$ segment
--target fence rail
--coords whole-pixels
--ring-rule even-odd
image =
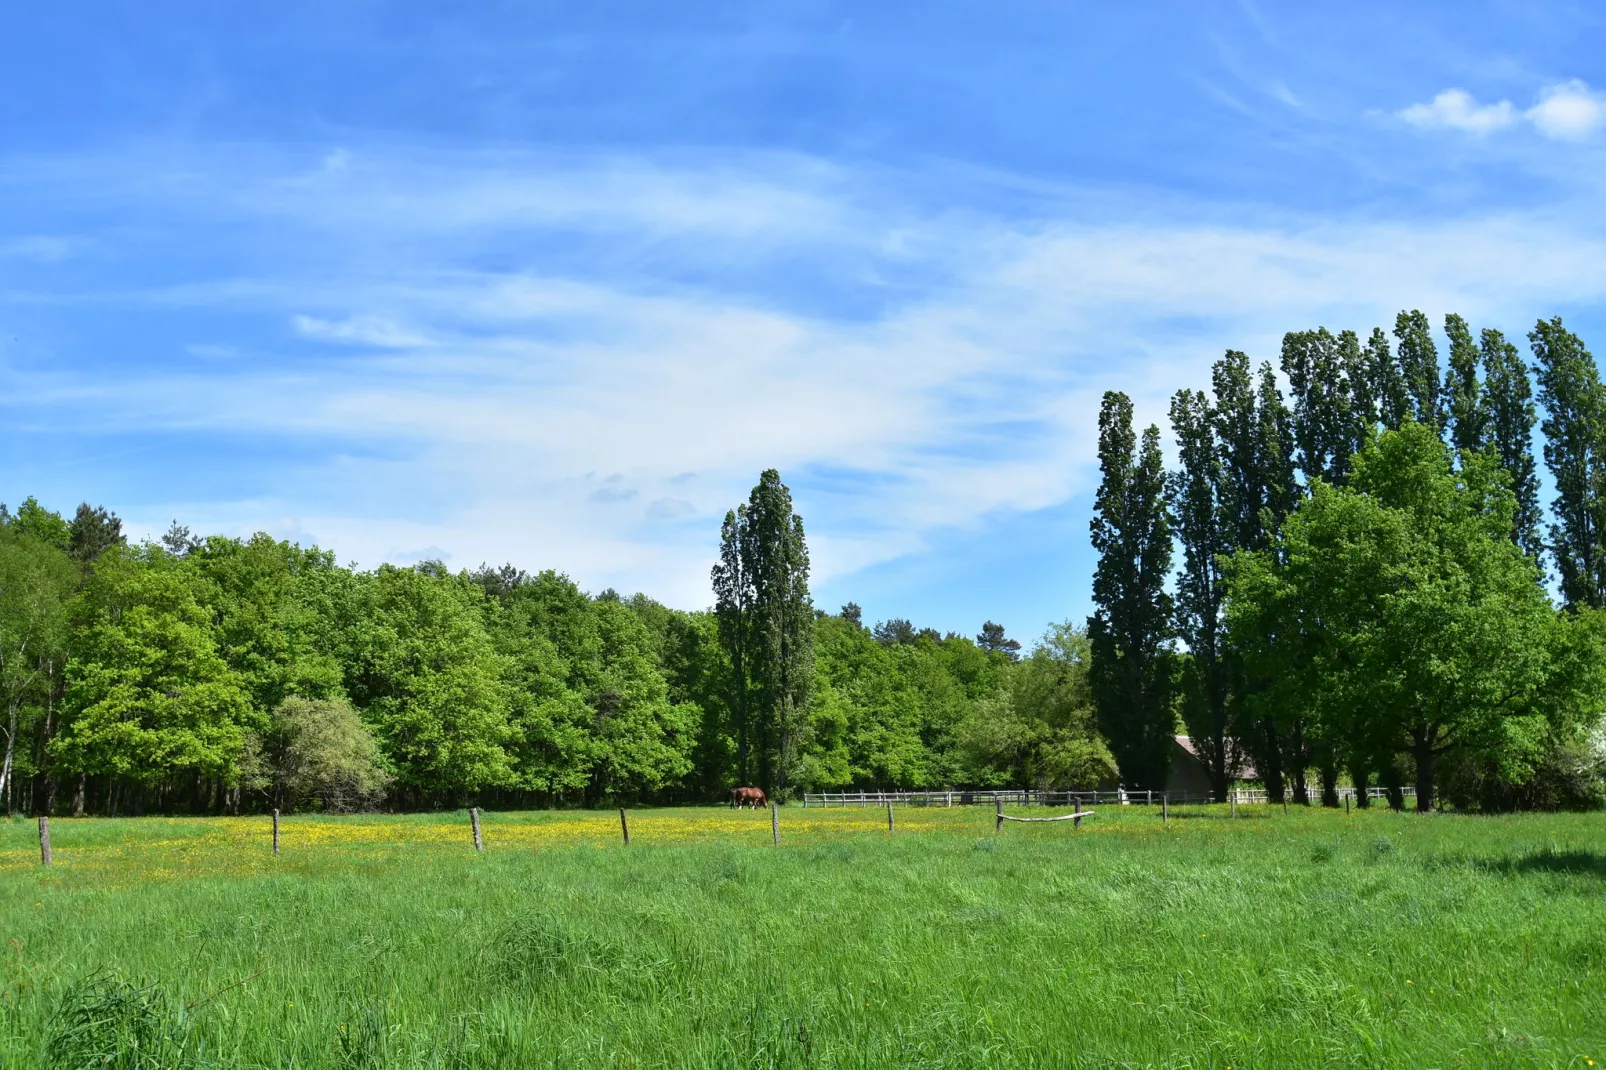
[[[1109,791],[1059,792],[1009,789],[1002,790],[808,793],[803,796],[803,806],[839,807],[900,806],[937,806],[942,807],[980,805],[1040,806],[1053,807],[1108,804],[1123,805],[1160,805],[1163,799],[1173,806],[1210,804],[1218,801],[1203,793],[1114,790]],[[1239,804],[1267,803],[1269,799],[1266,789],[1233,789],[1227,801]],[[1369,799],[1387,799],[1387,789],[1372,788],[1367,792]],[[1338,788],[1340,803],[1346,797],[1354,798],[1358,793],[1355,788]],[[1415,797],[1415,788],[1403,788],[1403,795],[1408,798]]]

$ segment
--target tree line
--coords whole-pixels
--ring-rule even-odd
[[[69,520],[29,498],[13,511],[0,506],[0,729],[5,733],[0,793],[8,810],[70,814],[221,813],[257,809],[428,808],[469,804],[515,807],[721,800],[733,785],[759,783],[784,798],[803,790],[1090,784],[1114,775],[1114,765],[1092,722],[1086,637],[1079,628],[1056,627],[1029,654],[990,621],[974,639],[890,619],[869,628],[854,603],[828,614],[812,606],[803,524],[778,473],[770,470],[724,524],[711,610],[675,611],[643,595],[589,594],[557,571],[527,572],[511,565],[454,571],[437,562],[365,570],[339,565],[331,552],[270,538],[199,537],[177,524],[160,540],[129,544],[114,513],[84,505]]]
[[[1606,392],[1586,345],[1557,318],[1539,321],[1527,336],[1533,364],[1498,330],[1473,331],[1457,314],[1443,319],[1444,359],[1427,316],[1413,310],[1398,314],[1392,333],[1308,330],[1285,334],[1278,369],[1231,350],[1213,365],[1209,390],[1181,388],[1169,403],[1175,463],[1167,468],[1158,425],[1135,433],[1131,400],[1120,391],[1105,394],[1099,420],[1100,481],[1091,535],[1098,557],[1089,627],[1092,703],[1124,783],[1159,788],[1167,778],[1173,731],[1184,725],[1220,798],[1234,778],[1251,769],[1274,798],[1337,805],[1339,782],[1384,787],[1397,807],[1409,783],[1423,811],[1443,800],[1485,808],[1598,804],[1605,771],[1600,733],[1606,673]],[[1537,425],[1555,492],[1548,513],[1542,502],[1533,445]]]

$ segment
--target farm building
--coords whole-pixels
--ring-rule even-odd
[[[1189,736],[1180,735],[1172,737],[1170,769],[1165,790],[1174,795],[1208,795],[1211,790],[1210,777]],[[1245,760],[1240,760],[1234,780],[1256,780],[1256,773],[1252,765]]]

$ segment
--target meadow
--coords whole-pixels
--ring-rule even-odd
[[[1215,1067],[1591,1067],[1606,1057],[1606,815],[1451,816],[1248,807],[1175,810],[1166,825],[1147,807],[1104,807],[1087,824],[1009,824],[997,834],[990,808],[898,809],[895,832],[878,809],[781,808],[782,846],[771,847],[769,814],[712,808],[633,811],[627,848],[614,811],[484,814],[485,854],[475,854],[465,814],[285,818],[281,857],[271,856],[268,818],[55,820],[55,866],[40,868],[33,821],[0,822],[0,1065],[7,1067]]]

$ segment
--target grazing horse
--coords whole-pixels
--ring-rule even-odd
[[[731,805],[738,808],[749,805],[756,809],[767,807],[767,799],[764,791],[756,787],[736,787],[731,790]]]

